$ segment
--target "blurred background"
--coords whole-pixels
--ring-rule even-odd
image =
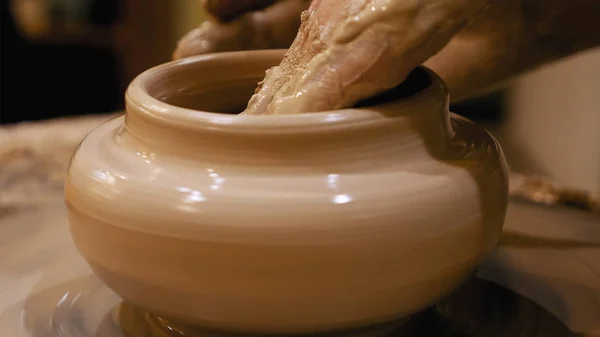
[[[152,66],[169,61],[178,39],[206,19],[197,0],[1,0],[2,4],[2,89],[0,123],[8,124],[76,115],[105,114],[123,109],[123,97],[126,86],[136,75]],[[507,90],[452,107],[454,111],[486,126],[501,142],[512,167],[520,172],[541,174],[568,185],[600,193],[600,67],[600,51],[593,50],[541,69],[522,78]]]

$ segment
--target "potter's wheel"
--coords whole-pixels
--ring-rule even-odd
[[[36,208],[22,209],[4,209],[0,229],[0,268],[3,272],[0,276],[0,337],[114,337],[227,336],[227,334],[191,329],[149,314],[141,309],[122,303],[121,299],[99,281],[75,250],[69,235],[65,209],[61,200],[54,200]],[[392,323],[392,328],[400,326],[394,333],[381,334],[376,329],[363,332],[348,332],[339,336],[370,336],[374,330],[377,336],[465,336],[539,336],[567,336],[571,335],[565,327],[550,314],[532,302],[508,290],[484,280],[475,278],[447,300],[398,324]],[[390,326],[382,326],[383,331],[390,330]],[[129,334],[123,332],[124,326]]]

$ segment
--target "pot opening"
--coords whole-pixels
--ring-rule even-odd
[[[211,86],[201,85],[195,85],[191,82],[182,82],[181,87],[175,88],[171,91],[164,92],[149,90],[149,94],[153,97],[172,106],[199,111],[228,114],[236,115],[242,112],[246,107],[247,103],[254,91],[260,78],[256,78],[248,79],[223,81]]]
[[[243,66],[236,64],[227,64],[227,62],[213,62],[187,61],[170,67],[169,71],[157,71],[154,77],[146,82],[146,90],[150,96],[167,104],[178,107],[198,111],[228,114],[237,114],[244,110],[258,83],[264,76],[264,69],[271,67],[263,62],[256,64],[249,62]],[[409,99],[426,90],[433,82],[431,74],[421,66],[413,70],[401,84],[387,91],[373,97],[363,100],[354,106],[358,108],[387,104],[396,101]],[[235,70],[240,67],[240,71]]]

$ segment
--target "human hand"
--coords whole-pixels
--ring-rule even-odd
[[[308,10],[302,14],[302,24],[295,39],[280,65],[269,70],[260,88],[250,101],[244,114],[286,114],[335,109],[351,106],[360,100],[393,87],[403,81],[410,71],[437,53],[488,4],[490,0],[314,0]]]
[[[389,76],[400,82],[403,74],[420,58],[426,59],[425,65],[437,72],[447,83],[454,101],[465,99],[484,92],[523,72],[542,64],[600,44],[600,35],[593,33],[600,29],[596,14],[600,12],[600,1],[539,0],[469,1],[454,2],[454,7],[440,8],[449,1],[433,0],[390,0],[405,5],[405,11],[419,2],[421,7],[421,19],[410,21],[387,18],[390,24],[411,29],[405,22],[412,22],[413,28],[410,33],[413,39],[402,38],[404,45],[392,49],[400,51],[398,61],[404,59],[404,69]],[[209,48],[187,49],[187,53],[179,53],[180,57],[199,53],[249,49],[284,48],[290,45],[298,30],[300,13],[307,5],[307,0],[281,0],[270,6],[276,0],[213,0],[212,14],[221,19],[221,23],[211,23],[208,30],[213,30],[213,34],[190,34],[183,39],[179,49],[185,51],[185,44],[194,45],[193,41],[209,40]],[[240,43],[243,30],[231,30],[232,23],[244,21],[253,25],[262,25],[267,28],[254,29],[259,32],[277,31],[277,38],[246,39],[247,43]],[[327,12],[322,4],[333,4],[333,8],[355,2],[350,0],[320,1],[311,8],[325,19]],[[265,108],[275,95],[266,94],[258,104],[254,96],[255,112]],[[412,44],[414,48],[412,61],[402,51]],[[462,5],[474,7],[474,16],[470,18]],[[427,36],[427,27],[431,30],[446,33]],[[372,84],[361,79],[354,87],[360,90],[360,84]],[[477,14],[477,6],[485,6],[488,2],[488,7]],[[461,16],[451,17],[452,10],[462,12]],[[244,4],[255,11],[244,14]],[[422,12],[427,4],[436,11]],[[294,60],[287,60],[288,68],[294,68]],[[326,41],[331,31],[318,37]],[[415,46],[414,41],[419,41],[418,35],[424,43]],[[380,71],[387,69],[390,73],[394,68],[380,67]],[[362,49],[352,49],[351,53],[358,54]],[[444,17],[451,18],[450,23],[443,23]],[[371,94],[367,91],[362,91],[362,96]],[[381,59],[373,63],[385,64]],[[226,3],[234,1],[237,7]],[[325,89],[321,97],[329,94]],[[225,35],[218,31],[230,32]],[[362,34],[369,33],[367,28]],[[435,49],[441,49],[436,55]],[[334,29],[336,25],[329,22]],[[338,19],[345,17],[339,14]],[[280,98],[286,95],[278,94]]]

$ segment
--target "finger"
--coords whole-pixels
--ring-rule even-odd
[[[207,22],[186,34],[179,42],[173,55],[174,59],[214,52],[282,48],[288,48],[294,39],[300,25],[300,13],[308,7],[309,0],[280,0],[271,6],[259,11],[246,13],[237,19],[228,23]]]
[[[220,21],[227,22],[225,21],[230,21],[248,12],[260,10],[272,5],[276,0],[203,0],[202,4],[207,13],[213,16]]]
[[[197,28],[191,31],[179,40],[178,44],[173,54],[173,59],[179,59],[191,56],[215,52],[221,52],[241,50],[247,49],[245,43],[248,39],[243,39],[243,32],[251,33],[251,26],[246,22],[234,22],[226,24],[218,24],[213,22],[207,21]]]

